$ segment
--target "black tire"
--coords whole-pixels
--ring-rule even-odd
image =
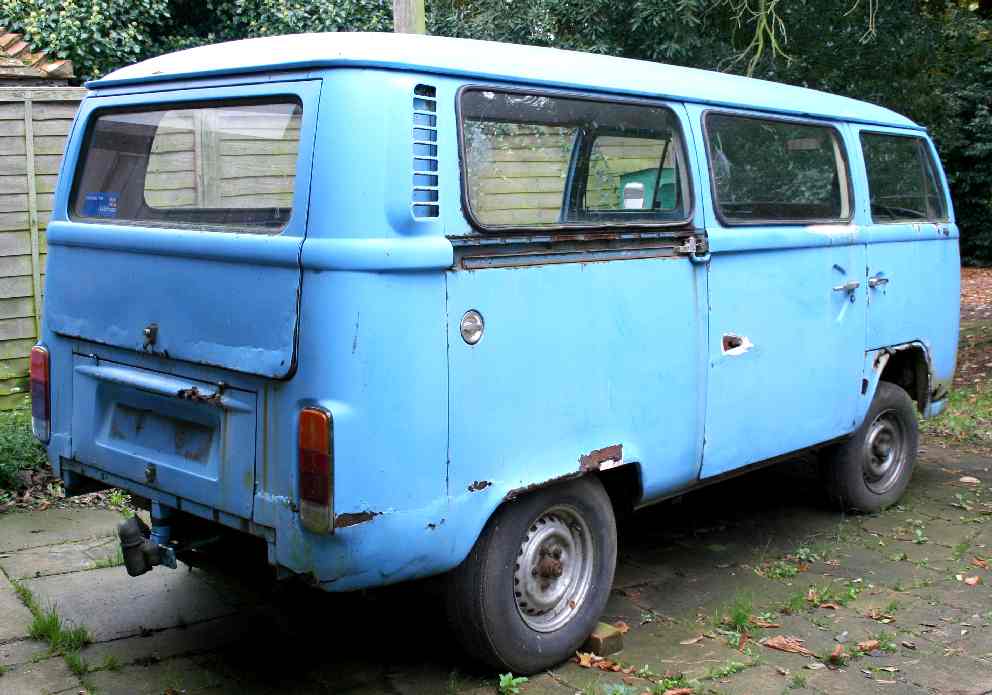
[[[910,481],[918,452],[918,423],[915,405],[906,391],[897,385],[884,381],[879,383],[874,398],[863,422],[848,440],[829,449],[821,459],[821,471],[828,495],[845,510],[869,513],[880,511],[897,503],[904,493]],[[892,455],[891,461],[883,454],[887,450]]]
[[[490,519],[466,560],[450,574],[447,593],[448,620],[458,641],[472,657],[494,668],[528,676],[570,658],[594,630],[607,602],[615,571],[617,547],[616,525],[611,502],[600,481],[592,475],[539,490],[503,505]],[[552,601],[561,591],[561,598],[552,609],[536,610],[527,604],[527,596]],[[573,607],[569,606],[572,587],[581,585],[587,587]],[[527,571],[523,558],[542,558]],[[591,556],[588,562],[573,561],[584,554]],[[556,550],[561,564],[554,564]]]

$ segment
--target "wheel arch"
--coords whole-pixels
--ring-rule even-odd
[[[932,394],[933,368],[930,350],[924,342],[917,340],[877,349],[866,353],[866,361],[859,417],[856,424],[860,424],[866,414],[880,382],[885,381],[899,386],[904,389],[915,403],[917,409],[921,414],[925,414],[930,403]]]

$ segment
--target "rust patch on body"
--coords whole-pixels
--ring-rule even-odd
[[[622,444],[617,444],[607,447],[595,450],[579,457],[580,471],[587,472],[606,469],[621,464],[623,460],[623,449]]]
[[[469,492],[482,491],[493,484],[489,481],[482,480],[484,481],[475,481],[470,484],[467,488]]]
[[[584,472],[576,472],[552,478],[542,482],[535,483],[522,487],[510,490],[504,497],[504,501],[511,501],[531,492],[549,486],[577,478],[582,476]]]
[[[212,394],[201,393],[196,386],[186,389],[180,389],[177,393],[177,397],[182,400],[186,400],[199,403],[204,403],[217,406],[221,406],[222,402],[221,389]]]
[[[368,522],[382,514],[381,512],[363,511],[362,512],[346,513],[335,515],[334,528],[344,528]]]

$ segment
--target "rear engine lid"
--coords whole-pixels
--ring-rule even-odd
[[[64,336],[272,378],[285,378],[293,374],[301,274],[299,255],[306,228],[312,154],[320,80],[91,98],[83,102],[69,147],[48,236],[49,247],[45,318],[52,331]]]

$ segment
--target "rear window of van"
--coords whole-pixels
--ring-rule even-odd
[[[77,174],[71,206],[71,216],[82,221],[267,234],[279,234],[291,216],[300,134],[301,104],[293,99],[259,102],[233,102],[100,112],[91,122]]]

